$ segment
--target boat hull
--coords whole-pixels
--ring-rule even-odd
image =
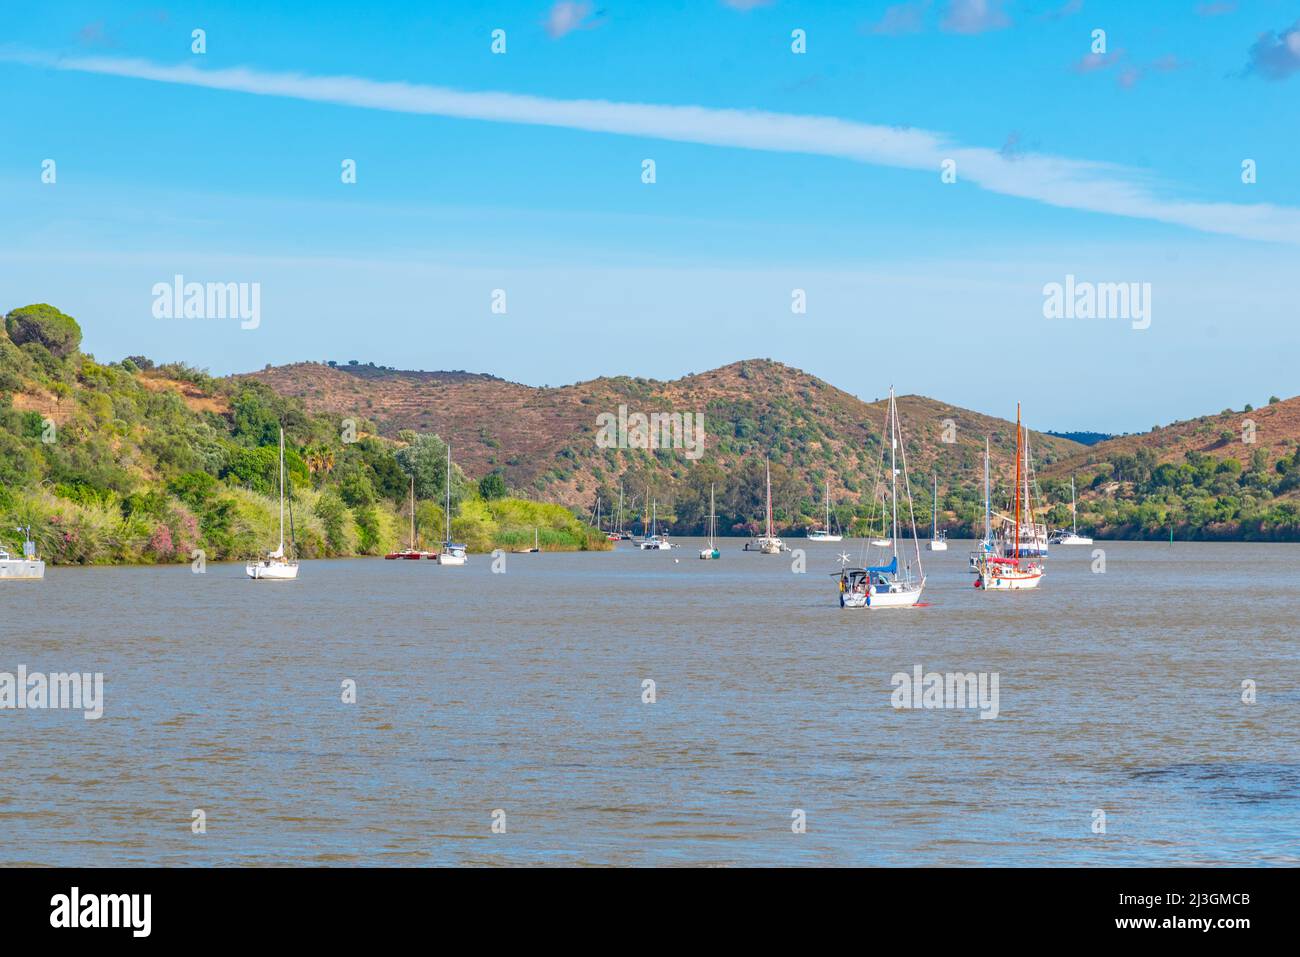
[[[844,539],[842,535],[825,533],[811,532],[806,536],[808,541],[831,542],[840,542]]]
[[[467,564],[467,557],[463,554],[459,554],[452,552],[441,552],[434,559],[439,565],[454,566],[462,566]]]
[[[1060,545],[1074,545],[1078,546],[1087,545],[1092,545],[1093,541],[1090,537],[1071,535],[1065,535],[1051,542],[1051,544]]]
[[[1043,577],[1043,570],[1013,570],[981,571],[978,586],[986,590],[1025,590],[1037,588],[1041,584]]]
[[[298,578],[299,566],[297,562],[280,562],[261,561],[246,563],[246,576],[254,580],[294,580]]]
[[[842,592],[840,596],[841,607],[850,608],[868,608],[873,609],[886,608],[912,607],[918,605],[922,592],[919,587],[905,590],[876,593],[873,588],[872,594],[868,595],[859,590]]]
[[[702,549],[699,554],[699,558],[702,560],[713,560],[720,559],[720,551],[716,549]]]
[[[948,547],[946,541],[937,541],[931,540],[927,545],[927,550],[935,552],[940,551],[947,551]]]
[[[0,580],[39,580],[44,578],[45,564],[43,560],[29,559],[11,559],[7,560],[0,560]]]

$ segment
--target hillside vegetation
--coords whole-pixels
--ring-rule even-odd
[[[775,517],[783,533],[797,532],[821,521],[823,486],[829,480],[836,524],[856,535],[878,526],[884,396],[868,403],[796,368],[754,358],[669,382],[618,375],[560,387],[535,388],[491,376],[457,372],[406,372],[369,365],[302,363],[265,370],[248,376],[323,413],[366,416],[384,435],[415,427],[450,437],[470,475],[499,471],[511,485],[578,509],[610,511],[623,488],[626,525],[639,529],[653,500],[662,524],[679,533],[703,531],[711,483],[716,485],[721,532],[752,533],[763,519],[764,458],[771,457]],[[1079,483],[1080,527],[1102,537],[1165,538],[1222,538],[1299,539],[1296,450],[1300,434],[1300,398],[1235,413],[1229,410],[1138,435],[1109,438],[1100,433],[1029,433],[1046,520],[1057,527],[1070,523],[1069,476]],[[994,504],[999,509],[1009,498],[1014,446],[1014,423],[921,396],[903,395],[898,400],[917,521],[929,525],[931,476],[939,478],[939,523],[955,535],[976,533],[982,521],[984,437],[990,440]],[[679,450],[604,449],[596,442],[598,415],[617,412],[622,405],[630,412],[703,412],[706,424],[703,456],[692,462]],[[1256,423],[1251,443],[1241,441],[1245,420]]]
[[[277,463],[279,427],[286,432],[286,462],[297,554],[303,558],[382,554],[408,544],[407,499],[412,476],[416,485],[418,546],[433,551],[444,536],[445,446],[439,436],[411,431],[380,438],[368,422],[309,412],[302,403],[253,380],[218,379],[181,364],[156,366],[143,356],[104,365],[80,351],[81,331],[74,319],[42,303],[9,311],[0,336],[0,542],[14,543],[16,525],[30,525],[41,555],[53,563],[189,562],[199,549],[209,561],[248,559],[275,547],[278,533]],[[544,549],[607,548],[607,543],[564,506],[509,498],[499,474],[476,481],[452,467],[452,536],[477,551],[531,542],[538,528]]]

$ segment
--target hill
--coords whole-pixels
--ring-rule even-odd
[[[407,543],[409,521],[405,512],[411,476],[420,502],[416,516],[423,548],[435,548],[445,522],[440,504],[450,481],[453,501],[453,535],[476,550],[532,543],[536,527],[545,549],[607,548],[607,542],[560,505],[507,499],[498,485],[474,483],[457,467],[447,476],[442,440],[427,434],[400,441],[345,430],[337,417],[311,413],[298,401],[257,382],[219,379],[180,364],[158,367],[142,356],[104,365],[80,351],[81,332],[76,320],[43,303],[10,311],[0,332],[0,529],[30,526],[42,557],[53,563],[190,562],[201,551],[206,560],[249,559],[272,548],[278,535],[278,437],[283,425],[297,555],[312,557],[382,554]]]
[[[309,362],[264,370],[247,376],[300,401],[312,411],[366,419],[380,434],[397,437],[405,430],[435,432],[451,440],[457,461],[472,477],[498,471],[511,488],[525,488],[538,497],[590,511],[599,497],[606,512],[617,499],[621,482],[629,513],[642,513],[653,498],[661,518],[681,531],[701,529],[710,480],[718,484],[720,528],[741,532],[752,530],[761,513],[763,458],[771,456],[776,517],[786,528],[810,525],[821,511],[824,483],[829,481],[841,525],[868,518],[874,501],[873,483],[880,475],[885,399],[866,402],[807,373],[770,360],[751,359],[667,382],[621,375],[553,388],[535,388],[486,375],[395,371],[363,366],[332,367]],[[1002,472],[1013,462],[1014,423],[924,397],[908,395],[898,399],[908,470],[914,481],[919,513],[928,524],[930,475],[937,472],[951,521],[975,515],[985,435],[990,438],[994,472]],[[705,425],[702,451],[697,460],[678,450],[611,449],[600,447],[601,415],[618,416],[620,407],[630,413],[703,413]],[[1084,448],[1068,439],[1031,433],[1039,462],[1052,462]]]
[[[1068,480],[1073,474],[1079,487],[1081,523],[1101,534],[1119,537],[1177,537],[1215,539],[1295,540],[1300,534],[1300,397],[1283,400],[1273,397],[1266,406],[1201,416],[1142,433],[1111,438],[1043,468],[1043,484],[1058,501],[1068,500]]]

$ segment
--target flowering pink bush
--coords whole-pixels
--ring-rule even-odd
[[[160,523],[155,529],[148,543],[148,548],[157,558],[165,560],[171,558],[175,551],[171,530],[166,524]]]

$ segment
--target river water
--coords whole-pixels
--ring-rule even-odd
[[[975,865],[1300,864],[1300,659],[1295,641],[1300,545],[1104,543],[1104,572],[1090,547],[1055,547],[1038,592],[979,593],[966,570],[967,542],[925,560],[928,607],[906,610],[841,610],[832,577],[841,549],[857,560],[860,546],[797,542],[807,561],[742,552],[740,540],[723,540],[721,561],[698,561],[696,539],[671,552],[640,552],[623,542],[614,553],[509,555],[502,574],[478,554],[464,568],[375,560],[305,562],[297,583],[248,582],[240,566],[49,569],[44,583],[0,582],[0,672],[103,672],[104,717],[88,721],[76,710],[0,710],[0,864],[77,865],[680,865]],[[997,674],[998,717],[969,708],[895,709],[891,675],[923,671]],[[356,703],[343,702],[343,681],[356,682]],[[203,810],[207,833],[193,834],[194,810]],[[1243,681],[1255,681],[1255,702],[1243,702]],[[654,681],[654,703],[642,701],[645,680]]]

